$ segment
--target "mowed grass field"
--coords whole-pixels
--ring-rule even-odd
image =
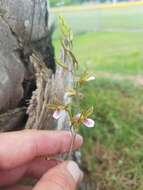
[[[88,12],[85,19],[78,13],[69,13],[72,15],[71,19],[65,15],[77,35],[75,35],[74,46],[74,50],[79,60],[82,71],[87,69],[96,76],[96,80],[89,83],[84,87],[85,98],[83,100],[81,106],[83,107],[94,106],[94,112],[93,117],[96,122],[96,127],[92,129],[86,129],[85,127],[81,127],[80,131],[84,137],[84,145],[82,149],[83,156],[82,157],[85,168],[85,180],[90,181],[93,185],[94,190],[143,190],[143,32],[137,32],[124,31],[109,32],[105,31],[99,32],[94,32],[93,17],[93,13]],[[126,12],[124,8],[125,15],[119,14],[119,10],[108,10],[102,10],[104,16],[107,13],[117,15],[116,19],[112,15],[110,18],[107,27],[111,28],[111,22],[115,26],[122,22],[121,27],[125,24],[128,28],[132,28],[131,20],[136,18],[136,23],[140,29],[143,27],[142,20],[140,14],[143,14],[141,8],[138,17],[135,13],[136,9],[134,11],[132,6],[130,11],[128,7]],[[59,53],[59,43],[56,39],[55,42],[56,52]],[[88,29],[81,33],[80,26]],[[122,27],[122,29],[126,29],[126,27]],[[93,26],[93,31],[91,30]]]
[[[78,58],[81,63],[82,67],[88,67],[96,73],[99,71],[105,72],[118,73],[124,75],[124,76],[129,75],[139,75],[143,74],[143,33],[120,32],[97,32],[95,33],[89,33],[82,35],[78,36],[75,38],[75,42],[74,49],[77,54]]]
[[[57,22],[59,15],[63,15],[70,25],[75,34],[77,34],[96,31],[122,31],[120,32],[129,31],[134,32],[139,31],[143,31],[143,5],[141,6],[123,8],[119,8],[99,9],[98,8],[94,10],[80,11],[70,12],[72,11],[66,12],[60,12],[54,13]],[[55,37],[59,36],[59,32],[55,32]]]

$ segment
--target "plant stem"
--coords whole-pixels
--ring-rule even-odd
[[[72,160],[72,156],[74,144],[76,136],[76,134],[72,125],[70,128],[72,136],[70,148],[68,156],[68,160]]]

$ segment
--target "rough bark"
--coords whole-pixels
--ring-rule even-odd
[[[28,42],[29,44],[29,40],[31,37],[32,41],[37,41],[37,40],[42,38],[45,36],[47,36],[48,26],[48,18],[47,1],[45,0],[0,0],[0,6],[2,11],[3,9],[3,16],[6,22],[8,23],[12,30],[18,38],[25,42]]]
[[[47,105],[55,100],[55,96],[61,101],[67,101],[64,96],[65,90],[71,81],[71,76],[60,67],[55,68],[54,53],[54,49],[52,43],[52,33],[53,29],[49,20],[49,15],[47,6],[47,0],[0,0],[0,131],[15,130],[24,127],[29,128],[46,129],[56,126],[51,116],[51,110],[48,110]],[[65,122],[66,114],[64,119],[58,122],[58,130]]]
[[[48,18],[47,0],[0,0],[0,131],[15,130],[18,126],[22,127],[25,125],[27,117],[26,112],[26,108],[34,90],[35,90],[36,86],[36,81],[35,72],[33,64],[30,60],[33,50],[36,50],[40,54],[43,64],[50,69],[50,74],[46,80],[48,84],[51,79],[52,74],[55,73],[54,50],[52,44],[51,29],[48,23]],[[51,86],[47,84],[47,88],[51,89]]]
[[[21,61],[18,57],[18,54],[16,53],[16,49],[18,49],[18,43],[16,39],[12,34],[7,23],[1,18],[0,19],[0,112],[3,112],[7,110],[7,109],[11,109],[15,107],[19,102],[23,95],[23,92],[22,83],[24,79],[24,73],[25,71],[24,66]]]

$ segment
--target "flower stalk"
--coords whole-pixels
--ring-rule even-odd
[[[79,63],[72,49],[73,47],[73,33],[69,26],[66,23],[63,17],[60,17],[59,21],[60,25],[60,28],[62,36],[61,38],[62,58],[61,58],[56,61],[58,65],[64,69],[65,71],[69,71],[68,65],[66,64],[66,60],[70,60],[72,62],[73,66],[73,71],[71,71],[73,75],[73,87],[67,90],[66,94],[64,94],[70,98],[72,97],[72,104],[58,103],[49,104],[48,107],[50,109],[54,109],[53,118],[57,120],[61,118],[63,113],[63,111],[67,112],[69,119],[70,129],[72,137],[70,148],[68,155],[68,159],[72,159],[73,149],[76,136],[76,132],[81,125],[83,125],[89,128],[94,127],[95,123],[92,119],[89,118],[90,114],[91,116],[93,112],[93,107],[91,107],[81,111],[80,104],[81,96],[82,93],[80,91],[82,86],[86,84],[86,83],[95,79],[95,77],[89,74],[87,71],[82,73],[79,76],[79,70],[78,72],[79,67]]]

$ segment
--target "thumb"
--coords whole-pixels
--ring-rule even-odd
[[[82,180],[83,176],[83,174],[76,163],[72,161],[67,161],[69,162],[64,162],[61,164],[60,164],[47,172],[41,179],[37,184],[33,190],[39,190],[43,189],[50,190],[76,190],[76,188],[81,180]]]

